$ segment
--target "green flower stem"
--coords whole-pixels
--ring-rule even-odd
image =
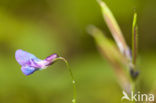
[[[66,66],[69,71],[70,75],[72,79],[73,89],[73,96],[72,103],[76,103],[77,97],[76,83],[76,82],[73,75],[72,70],[70,69],[68,61],[64,58],[63,57],[59,57],[55,59],[54,62],[58,60],[61,60],[65,62]]]

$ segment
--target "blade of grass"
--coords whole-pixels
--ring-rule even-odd
[[[109,57],[109,60],[113,61],[114,60],[119,61],[123,61],[124,63],[125,59],[123,55],[122,55],[116,47],[116,46],[111,40],[104,36],[103,32],[94,26],[92,25],[88,27],[88,32],[92,35],[96,42],[98,46],[98,47],[102,48],[102,51],[105,52],[105,53],[107,57],[108,59]]]
[[[90,26],[88,29],[89,34],[91,34],[95,40],[96,44],[97,44],[98,48],[103,56],[105,57],[112,66],[114,69],[116,75],[118,79],[119,83],[124,90],[128,92],[129,92],[131,88],[130,85],[130,76],[129,78],[126,74],[127,72],[125,71],[129,69],[124,69],[127,67],[128,63],[127,59],[125,58],[117,48],[116,46],[111,40],[104,36],[103,32],[99,30],[99,29],[94,26]]]
[[[97,0],[101,8],[104,19],[106,23],[112,34],[113,38],[114,38],[121,53],[122,53],[127,56],[128,59],[132,58],[130,56],[130,52],[128,47],[126,43],[120,28],[116,20],[111,11],[105,3],[106,2],[104,2],[101,0]]]

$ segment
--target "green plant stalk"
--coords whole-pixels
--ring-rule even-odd
[[[135,88],[136,84],[134,80],[132,82],[132,90],[134,94],[135,92]],[[136,101],[132,101],[132,103],[136,103]]]
[[[72,70],[70,69],[68,61],[64,58],[63,57],[59,57],[55,59],[54,62],[58,60],[61,60],[65,62],[66,66],[69,71],[72,81],[73,87],[73,96],[72,103],[76,103],[77,101],[77,95],[76,82],[73,75]]]
[[[138,30],[137,23],[137,15],[138,14],[134,13],[132,27],[132,61],[131,61],[133,65],[133,68],[131,69],[136,69],[136,64],[137,52],[137,48],[138,44],[137,41],[138,43],[137,35],[138,37],[138,33],[137,28]],[[132,83],[132,90],[134,94],[136,90],[135,91],[136,87],[135,88],[136,84],[135,80],[132,79],[131,81]],[[131,103],[135,103],[135,101],[134,101]]]
[[[136,91],[136,82],[131,76],[130,74],[129,78],[130,76],[130,82],[131,88],[131,92],[135,93]],[[135,99],[134,101],[129,102],[131,103],[136,103]],[[131,94],[132,93],[128,94],[131,95]]]
[[[136,64],[137,52],[138,39],[137,36],[138,38],[138,33],[137,20],[137,15],[135,12],[134,14],[132,28],[132,62],[135,67]]]

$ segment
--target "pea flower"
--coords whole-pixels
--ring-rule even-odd
[[[29,75],[35,72],[35,71],[45,69],[53,63],[54,63],[54,61],[58,56],[57,54],[53,54],[49,56],[45,59],[43,60],[39,59],[34,55],[25,51],[24,51],[20,49],[16,51],[15,56],[17,62],[22,66],[21,68],[22,72],[26,75]]]
[[[45,69],[56,61],[59,60],[65,61],[63,62],[66,64],[67,68],[69,71],[70,75],[72,79],[73,89],[73,96],[72,103],[76,103],[77,93],[76,86],[75,82],[76,83],[71,70],[69,67],[68,61],[64,58],[63,57],[59,57],[57,54],[53,54],[49,56],[45,59],[43,60],[39,59],[34,55],[25,51],[24,51],[20,49],[18,49],[15,53],[15,57],[17,62],[22,66],[21,68],[22,72],[26,75],[29,75],[35,72],[35,71]]]

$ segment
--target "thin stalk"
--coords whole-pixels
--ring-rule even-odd
[[[54,60],[55,61],[60,60],[64,61],[64,62],[66,65],[67,69],[68,69],[72,80],[73,90],[73,96],[72,103],[76,103],[77,97],[76,83],[76,82],[73,75],[72,70],[70,69],[68,61],[64,58],[63,57],[59,57]]]
[[[136,89],[135,85],[136,87],[136,82],[133,80],[132,80],[131,84],[132,88],[132,91],[134,95],[136,90],[135,87]],[[135,99],[134,101],[133,99],[132,103],[136,103]]]
[[[138,30],[137,23],[137,15],[135,12],[134,14],[132,28],[132,62],[135,67],[136,63],[137,53],[138,46],[137,48],[138,42],[138,37],[137,39],[138,35],[138,31],[137,28]]]
[[[136,69],[136,65],[137,51],[137,47],[138,43],[137,42],[138,40],[137,39],[138,33],[137,28],[138,30],[137,23],[137,15],[135,12],[134,14],[132,28],[132,62],[131,60],[133,67],[132,69],[134,69],[132,70]],[[134,94],[135,92],[135,88],[136,90],[135,86],[136,84],[135,80],[132,79],[132,90]],[[135,103],[135,101],[132,101],[132,103]]]

